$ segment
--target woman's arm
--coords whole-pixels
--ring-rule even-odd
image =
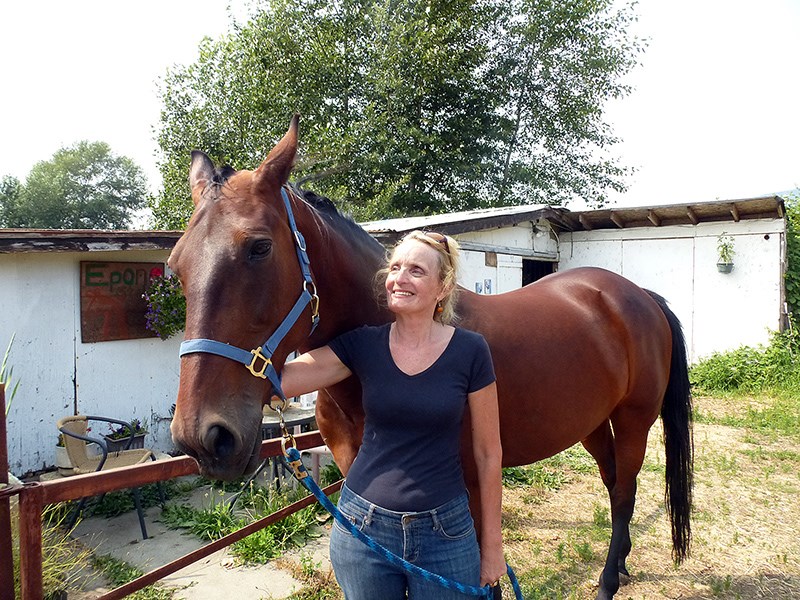
[[[281,374],[281,386],[286,397],[289,398],[312,392],[332,385],[346,379],[352,372],[345,366],[329,346],[324,346],[303,354],[285,364]]]
[[[480,530],[481,560],[481,585],[492,584],[507,572],[502,548],[501,523],[502,485],[501,480],[502,451],[499,427],[499,414],[496,384],[492,383],[484,388],[468,395],[473,445],[473,451],[477,469],[481,510]]]

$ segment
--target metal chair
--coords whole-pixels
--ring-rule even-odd
[[[88,421],[99,421],[122,426],[131,425],[127,422],[107,417],[80,415],[63,417],[57,423],[57,427],[62,434],[66,450],[73,467],[70,475],[84,474],[139,464],[156,459],[152,451],[148,449],[129,449],[135,433],[133,429],[125,449],[114,452],[109,452],[106,440],[101,437],[94,437],[88,434]],[[135,507],[137,511],[143,539],[148,539],[144,518],[139,488],[131,488]],[[80,501],[68,524],[69,528],[73,527],[83,509],[88,498],[84,497]],[[87,442],[99,445],[102,451],[101,455],[92,455],[87,452]],[[159,486],[162,504],[164,500],[163,489]]]

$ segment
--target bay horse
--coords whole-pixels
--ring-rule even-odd
[[[203,152],[193,151],[190,173],[194,213],[167,264],[179,276],[186,299],[187,313],[180,376],[172,433],[176,446],[196,459],[204,476],[229,480],[253,471],[258,463],[262,409],[273,393],[273,386],[262,379],[266,367],[278,374],[290,352],[310,350],[359,325],[386,323],[392,316],[377,302],[373,277],[385,259],[385,249],[327,199],[287,186],[297,149],[298,121],[295,115],[288,130],[255,171],[218,168]],[[580,268],[552,274],[521,289],[497,295],[479,295],[460,288],[458,299],[459,326],[480,332],[488,341],[496,368],[504,467],[531,464],[581,442],[597,463],[611,502],[612,528],[610,544],[596,598],[611,599],[617,591],[631,548],[629,526],[634,508],[637,476],[643,464],[649,429],[661,414],[666,452],[666,502],[671,521],[674,560],[680,562],[689,550],[693,463],[692,414],[685,345],[680,323],[662,298],[607,270]],[[319,393],[315,412],[318,426],[339,467],[346,475],[361,442],[364,420],[358,380],[351,378]],[[463,430],[462,457],[468,488],[477,486],[467,418]],[[272,345],[259,370],[242,368],[241,354],[258,347],[271,334]],[[470,493],[472,514],[479,516],[478,493]],[[292,312],[297,320],[278,325]]]

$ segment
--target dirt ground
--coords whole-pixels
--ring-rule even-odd
[[[637,504],[631,528],[633,548],[627,564],[632,578],[617,593],[616,599],[654,599],[749,598],[795,599],[800,597],[800,444],[721,425],[695,424],[695,481],[691,556],[678,568],[672,563],[669,523],[664,507],[663,452],[660,421],[651,430],[647,456],[639,480]],[[504,535],[507,559],[527,584],[533,586],[535,598],[594,598],[611,530],[602,526],[609,513],[607,495],[597,473],[569,472],[567,482],[559,489],[532,497],[529,491],[515,487],[504,491]],[[721,416],[743,410],[741,404],[703,398],[694,400],[700,413]],[[513,597],[508,588],[503,597]]]

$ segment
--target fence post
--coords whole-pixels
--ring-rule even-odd
[[[0,581],[8,582],[0,587],[0,600],[15,600],[14,579],[14,567],[12,542],[10,506],[10,496],[1,496],[0,501]],[[8,474],[8,461],[5,396],[5,385],[0,383],[0,489],[4,487],[9,483]]]
[[[19,510],[20,564],[21,594],[21,600],[43,600],[42,541],[42,516],[44,492],[39,482],[25,485],[20,494]]]

